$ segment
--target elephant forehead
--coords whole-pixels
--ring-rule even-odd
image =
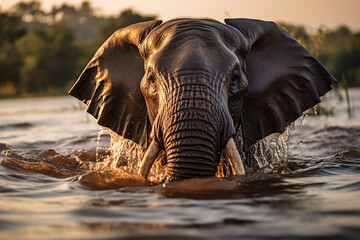
[[[147,42],[148,64],[158,71],[163,72],[171,72],[175,70],[193,70],[197,69],[214,72],[223,71],[228,71],[238,60],[235,54],[235,48],[229,47],[229,41],[224,39],[236,38],[226,26],[220,23],[209,20],[182,20],[166,23],[154,32]]]
[[[226,47],[234,52],[238,47],[244,43],[243,36],[236,30],[229,26],[213,20],[207,19],[176,19],[167,22],[161,25],[153,31],[148,36],[142,45],[142,55],[146,58],[150,56],[155,52],[166,46],[174,50],[178,49],[189,41],[196,40],[202,41],[202,46],[213,47],[219,48],[219,46]],[[186,51],[197,47],[198,45],[194,43],[193,47],[186,46]]]

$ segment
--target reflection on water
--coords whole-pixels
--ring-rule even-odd
[[[276,160],[269,171],[253,171],[244,176],[225,178],[192,179],[180,182],[158,183],[163,167],[159,159],[150,175],[153,183],[144,180],[135,174],[144,151],[133,143],[99,129],[92,117],[86,114],[82,105],[70,97],[64,97],[23,100],[0,100],[0,239],[229,239],[250,238],[273,239],[315,239],[356,239],[360,233],[360,132],[359,109],[360,91],[356,89],[350,92],[355,104],[355,117],[348,120],[345,103],[336,103],[335,116],[306,117],[303,121],[296,124],[288,145],[280,143],[285,139],[281,138],[275,144],[289,148],[289,161],[283,164],[281,152],[271,151],[272,142],[265,143],[268,147],[259,152],[258,158],[272,154]]]

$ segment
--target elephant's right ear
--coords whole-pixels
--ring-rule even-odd
[[[249,45],[249,51],[244,58],[246,67],[246,74],[249,84],[242,117],[245,151],[250,146],[259,140],[275,132],[282,133],[287,126],[301,116],[303,112],[320,102],[320,97],[330,90],[332,84],[337,82],[331,74],[299,43],[288,33],[274,23],[250,19],[225,19],[226,24],[236,28],[247,41]]]
[[[138,47],[150,31],[162,23],[161,21],[156,20],[134,24],[118,30],[99,48],[95,55],[85,68],[75,84],[69,92],[69,94],[79,99],[88,105],[87,111],[95,117],[99,125],[107,127],[126,138],[130,139],[143,146],[147,145],[147,129],[146,104],[144,99],[140,90],[140,83],[144,73],[144,61],[139,52]]]

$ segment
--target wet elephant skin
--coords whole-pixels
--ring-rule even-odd
[[[281,132],[304,111],[320,102],[320,97],[331,89],[331,84],[337,82],[326,69],[303,47],[292,37],[275,23],[249,19],[226,19],[225,23],[204,19],[176,19],[163,23],[157,20],[135,24],[118,30],[102,45],[88,64],[69,93],[88,105],[87,111],[95,117],[100,125],[107,127],[119,134],[147,148],[152,141],[165,152],[167,180],[175,180],[196,177],[206,177],[215,175],[221,154],[229,141],[241,132],[242,139],[234,139],[239,151],[248,152],[251,145],[272,133]]]

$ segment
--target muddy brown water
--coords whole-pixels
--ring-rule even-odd
[[[106,131],[100,130],[92,117],[86,114],[81,103],[70,97],[62,97],[31,99],[0,100],[0,239],[241,239],[360,239],[360,89],[352,89],[350,95],[353,107],[354,117],[348,118],[345,101],[339,102],[335,94],[329,94],[326,100],[326,108],[334,108],[334,116],[305,117],[302,121],[297,121],[289,142],[289,165],[276,167],[270,171],[256,171],[240,177],[196,179],[170,183],[148,183],[132,173],[132,168],[136,168],[137,162],[127,163],[131,159],[135,159],[143,154],[140,150],[134,151],[134,146],[124,141],[112,142]],[[116,156],[112,156],[109,145],[118,150]],[[154,171],[153,178],[162,173]]]

